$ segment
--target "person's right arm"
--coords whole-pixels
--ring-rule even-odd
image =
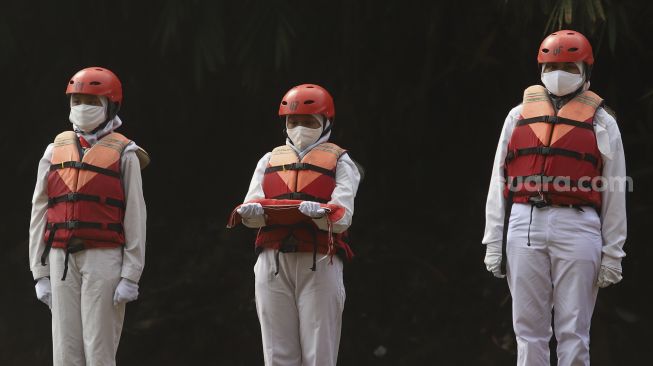
[[[266,169],[270,159],[271,153],[266,153],[259,161],[256,167],[251,180],[248,191],[244,200],[244,204],[256,199],[264,199],[265,196],[262,185]],[[242,223],[249,228],[259,228],[266,225],[264,216],[256,216],[251,218],[242,218]]]
[[[44,154],[39,163],[38,167],[36,183],[32,201],[32,207],[29,234],[29,255],[30,267],[34,279],[38,279],[50,275],[49,264],[46,260],[46,266],[41,265],[41,256],[45,249],[46,245],[44,237],[47,221],[48,197],[47,186],[53,147],[51,143],[46,149]]]
[[[489,189],[486,204],[486,222],[485,231],[482,243],[486,245],[486,255],[484,260],[487,270],[491,272],[497,277],[503,277],[501,271],[502,247],[503,228],[506,203],[503,194],[505,185],[504,166],[509,141],[522,109],[521,105],[512,109],[505,120],[495,155]]]

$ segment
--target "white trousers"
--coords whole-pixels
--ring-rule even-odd
[[[52,248],[49,256],[52,290],[52,318],[53,362],[54,366],[115,366],[115,358],[123,325],[125,305],[113,306],[113,296],[120,278],[122,263],[122,248],[84,250],[70,255],[66,281],[61,280],[64,268],[65,250]]]
[[[345,291],[343,283],[342,261],[337,257],[333,257],[333,263],[329,265],[329,258],[319,254],[315,273],[311,271],[312,261],[312,253],[279,253],[279,273],[275,276],[275,250],[264,250],[259,256],[254,267],[256,307],[261,327],[264,359],[266,366],[336,366],[341,331],[342,315],[345,299]]]
[[[529,223],[531,219],[531,205],[514,204],[510,220],[507,247],[507,278],[513,301],[513,325],[516,336],[518,351],[518,366],[550,366],[549,342],[552,335],[552,308],[554,313],[553,326],[557,343],[558,366],[570,366],[589,365],[589,334],[591,321],[598,290],[596,283],[600,266],[602,242],[600,220],[594,208],[585,207],[583,212],[573,208],[546,207],[541,209],[533,208],[530,226],[530,246],[528,242]]]

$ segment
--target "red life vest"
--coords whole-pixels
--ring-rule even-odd
[[[300,160],[297,153],[289,146],[284,145],[276,148],[272,151],[262,184],[263,191],[266,199],[311,201],[325,203],[331,201],[331,195],[336,186],[336,169],[339,158],[347,151],[334,144],[330,143],[323,143],[315,147]],[[348,260],[354,255],[345,240],[347,232],[336,234],[321,230],[311,221],[301,220],[297,224],[289,225],[268,225],[259,230],[256,241],[257,252],[266,247],[284,252],[318,252],[326,254],[332,254],[331,243],[335,250],[340,250]]]
[[[122,226],[125,207],[125,196],[122,184],[120,167],[122,153],[130,141],[122,135],[114,132],[104,137],[84,153],[75,132],[69,131],[60,134],[55,138],[48,183],[49,207],[47,211],[47,223],[45,235],[47,246],[42,258],[43,265],[51,247],[64,248],[70,253],[85,249],[119,247],[126,244]]]
[[[602,98],[590,91],[582,92],[568,102],[556,113],[547,91],[543,86],[536,85],[525,89],[522,113],[509,141],[505,167],[507,181],[503,196],[512,197],[512,202],[572,206],[591,205],[598,209],[601,204],[601,193],[592,189],[591,179],[602,176],[602,159],[597,144],[593,123],[595,113],[602,103]],[[513,189],[512,196],[508,193]]]

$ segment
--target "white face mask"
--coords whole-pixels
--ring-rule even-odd
[[[71,107],[69,118],[70,122],[74,124],[78,129],[86,133],[93,131],[95,129],[106,120],[105,106],[97,106],[81,104]]]
[[[300,126],[298,126],[287,130],[288,136],[298,150],[302,151],[309,146],[315,143],[320,137],[322,133],[322,128],[314,128],[316,129]]]
[[[542,73],[541,79],[545,87],[553,94],[557,96],[563,96],[572,93],[581,87],[584,81],[582,74],[577,74],[566,72],[561,70],[549,71],[551,72]]]

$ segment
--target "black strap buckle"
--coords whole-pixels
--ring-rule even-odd
[[[295,236],[291,234],[291,235],[284,239],[282,241],[279,248],[279,252],[286,253],[293,253],[298,251],[298,246],[299,242],[295,237]]]
[[[542,192],[538,192],[538,196],[531,196],[527,199],[531,204],[539,209],[545,207],[549,205],[549,203],[544,196]]]
[[[81,251],[85,249],[85,245],[84,241],[78,238],[74,237],[70,239],[66,245],[66,251],[71,254],[73,254]]]
[[[80,222],[76,220],[72,220],[64,223],[64,228],[67,229],[72,230],[77,228],[80,226]]]
[[[545,155],[549,155],[551,152],[551,147],[545,146],[544,147],[540,147],[539,152],[540,154]]]

